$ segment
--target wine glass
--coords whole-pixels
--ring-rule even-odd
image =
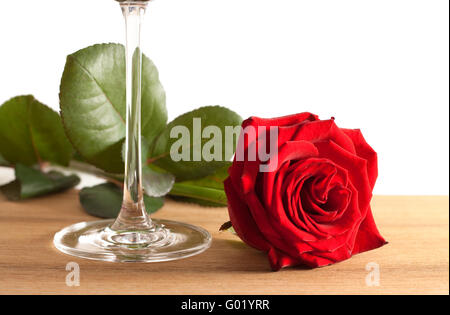
[[[142,20],[150,0],[118,0],[125,19],[126,31],[126,142],[124,191],[123,204],[118,217],[114,220],[107,220],[79,223],[65,228],[56,234],[54,238],[54,244],[57,249],[66,254],[89,259],[119,262],[155,262],[175,260],[192,256],[205,251],[211,245],[211,235],[202,228],[183,223],[166,220],[152,220],[147,214],[143,200],[141,148],[141,107],[142,55],[140,41]]]

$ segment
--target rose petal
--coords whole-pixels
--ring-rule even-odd
[[[284,254],[280,252],[276,249],[272,247],[269,251],[268,253],[268,257],[270,265],[273,271],[277,271],[281,269],[286,267],[295,266],[303,264],[303,261],[291,257],[291,256]]]
[[[265,251],[269,250],[270,246],[260,231],[249,211],[249,210],[244,201],[240,199],[233,186],[233,183],[229,177],[224,183],[225,190],[228,198],[228,205],[230,219],[234,229],[238,235],[244,242],[253,247],[260,250]]]
[[[378,175],[378,161],[377,154],[368,143],[367,143],[360,130],[341,129],[352,139],[355,146],[356,154],[363,159],[367,160],[368,164],[367,166],[369,179],[372,189],[374,188]]]
[[[245,121],[243,125],[246,126],[250,125],[259,126],[276,126],[280,127],[287,126],[297,125],[306,121],[314,121],[319,120],[318,116],[310,113],[303,113],[292,115],[275,118],[270,118],[268,119],[256,117],[252,117]]]
[[[300,230],[289,220],[288,220],[286,215],[281,215],[273,219],[271,223],[271,228],[275,229],[279,235],[283,238],[284,243],[273,242],[272,244],[292,257],[299,257],[300,254],[313,251],[328,251],[332,252],[345,245],[348,238],[348,234],[352,232],[352,228],[356,222],[360,219],[358,211],[349,212],[349,218],[346,226],[336,225],[331,225],[327,226],[330,232],[325,238],[323,234],[320,236],[320,230],[311,230],[314,226],[307,216],[302,216],[301,219],[307,226],[310,232],[306,233],[302,230]],[[282,205],[276,208],[271,210],[270,213],[281,213],[280,208],[284,207]],[[285,243],[290,244],[291,248],[286,248]],[[293,252],[292,247],[297,250]],[[302,211],[300,206],[299,214]]]
[[[278,166],[274,172],[269,172],[263,173],[263,179],[262,179],[265,190],[262,199],[267,206],[270,207],[272,203],[273,194],[272,193],[274,190],[274,183],[277,178],[280,178],[279,169],[286,163],[294,160],[294,161],[311,157],[317,156],[318,152],[317,148],[312,144],[308,142],[304,141],[297,141],[293,142],[289,141],[280,147],[277,157],[277,164]],[[256,176],[252,178],[255,180]]]
[[[356,238],[355,245],[352,252],[353,255],[372,250],[383,246],[387,244],[386,240],[381,236],[375,223],[371,209],[370,207],[367,214],[358,231]]]
[[[315,143],[315,144],[319,151],[320,156],[331,160],[335,163],[348,171],[350,180],[356,188],[358,186],[359,202],[359,208],[364,218],[369,207],[372,196],[372,190],[368,179],[367,168],[367,161],[345,150],[332,141],[328,140]]]
[[[303,210],[300,197],[300,193],[303,188],[304,183],[309,179],[309,174],[304,176],[300,177],[296,181],[287,179],[283,184],[282,191],[285,191],[281,195],[284,209],[286,213],[291,220],[294,225],[303,230],[312,234],[315,232],[314,227],[312,227],[310,222],[304,220],[302,214]],[[316,237],[327,237],[327,234],[322,234],[318,232]],[[292,173],[288,176],[291,177]]]
[[[315,249],[300,240],[307,239],[311,236],[306,232],[294,228],[293,230],[295,234],[290,233],[287,229],[280,231],[279,226],[288,225],[288,224],[292,225],[287,217],[285,216],[281,218],[283,222],[277,222],[270,212],[266,210],[255,193],[250,193],[246,195],[246,203],[252,205],[250,208],[250,212],[256,223],[261,233],[265,239],[270,240],[271,245],[287,253],[292,256],[296,256],[299,252],[310,251]]]
[[[340,147],[345,150],[351,153],[356,154],[355,146],[351,138],[345,133],[336,125],[334,120],[324,120],[320,121],[315,121],[305,124],[300,127],[296,129],[295,140],[302,140],[310,142],[315,142],[327,140],[336,143]],[[281,129],[280,132],[281,135]]]

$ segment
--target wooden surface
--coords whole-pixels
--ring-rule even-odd
[[[265,255],[241,243],[237,237],[229,233],[217,233],[221,224],[227,220],[227,209],[210,209],[169,201],[157,217],[179,220],[203,226],[213,233],[214,240],[211,249],[196,257],[174,262],[150,264],[125,264],[90,261],[60,254],[51,246],[54,233],[66,226],[74,223],[94,219],[84,213],[79,204],[76,190],[66,193],[19,203],[10,203],[0,196],[0,294],[115,294],[331,294],[449,294],[449,197],[397,197],[375,196],[373,203],[375,217],[381,231],[390,244],[378,250],[358,255],[347,261],[326,268],[311,270],[296,268],[286,269],[275,273],[270,271]],[[81,270],[80,287],[69,287],[65,285],[66,264],[70,262],[78,262]],[[370,287],[366,285],[366,265],[373,262],[380,266],[380,287]]]

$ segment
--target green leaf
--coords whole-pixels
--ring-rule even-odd
[[[141,161],[144,166],[146,163],[147,158],[149,150],[149,144],[146,139],[147,138],[141,137]],[[123,163],[125,163],[126,157],[125,158],[126,152],[126,142],[123,142],[121,153],[121,155]]]
[[[144,166],[143,169],[143,179],[142,177],[144,191],[146,195],[153,197],[161,197],[167,195],[171,191],[173,187],[175,182],[175,178],[172,174],[159,170],[155,167],[151,166]]]
[[[175,182],[175,176],[159,168],[154,165],[146,165],[146,159],[148,152],[149,146],[145,138],[141,138],[142,144],[142,162],[143,166],[142,171],[142,183],[144,190],[145,194],[151,197],[160,197],[164,196],[168,194],[172,188]],[[125,156],[126,148],[124,143],[122,150],[122,158],[125,163]]]
[[[0,166],[10,166],[10,163],[5,159],[4,159],[2,155],[0,153]]]
[[[60,106],[66,132],[73,145],[86,161],[110,173],[123,173],[123,162],[121,156],[121,151],[125,136],[126,124],[125,65],[125,51],[123,45],[113,44],[103,44],[86,48],[68,56],[60,88]],[[165,93],[159,79],[158,71],[155,66],[145,55],[143,59],[142,88],[142,136],[151,144],[164,128],[167,122],[167,112],[165,104]]]
[[[149,163],[154,163],[159,167],[175,175],[178,182],[181,181],[202,178],[211,174],[228,163],[233,156],[239,134],[233,135],[228,132],[230,136],[226,137],[226,128],[231,129],[241,125],[242,119],[239,115],[232,111],[223,107],[217,106],[207,106],[185,114],[177,118],[169,124],[155,142],[150,154]],[[176,133],[172,136],[176,137],[171,139],[171,132],[182,129],[183,128],[189,132],[184,139],[185,145],[180,152],[181,147],[179,144],[183,137]],[[218,127],[220,134],[218,138],[216,135],[207,135],[203,138],[203,131],[210,126]],[[171,151],[177,153],[188,152],[186,160],[175,161],[171,155]],[[212,161],[205,160],[203,153],[204,149],[206,152],[218,153],[219,158]],[[207,150],[205,144],[211,144],[210,140],[217,140],[213,142],[219,145],[216,152],[216,147],[211,147]],[[201,119],[201,128],[194,129],[194,119]]]
[[[227,206],[227,198],[224,189],[223,182],[228,176],[228,169],[231,164],[229,161],[225,166],[216,171],[214,174],[201,179],[176,183],[170,193],[171,196],[175,196],[178,200],[195,203],[206,206],[219,207]]]
[[[123,193],[121,189],[115,185],[110,183],[107,183],[96,186],[82,189],[79,194],[80,202],[88,214],[102,218],[116,218],[120,211],[122,204]],[[155,198],[144,196],[144,202],[148,213],[153,213],[159,210],[164,204],[164,198]]]
[[[69,189],[79,184],[80,178],[75,175],[66,176],[58,172],[52,171],[48,173],[44,173],[38,170],[20,164],[16,164],[15,170],[16,180],[4,186],[0,187],[0,189],[6,196],[10,200],[22,200],[59,192]]]
[[[55,112],[46,106],[38,102],[33,96],[29,95],[16,97],[3,104],[0,108],[0,152],[6,160],[13,164],[18,163],[30,166],[45,161],[53,162],[62,165],[67,166],[73,154],[73,149],[65,135],[60,116]]]
[[[233,162],[225,162],[223,166],[215,171],[215,173],[213,174],[200,179],[182,182],[182,184],[187,184],[191,185],[224,190],[224,181],[229,177],[228,170],[231,166]]]
[[[204,207],[211,208],[218,208],[225,207],[226,205],[222,203],[218,203],[204,200],[200,199],[185,197],[170,195],[170,198],[175,201],[178,202],[186,203],[191,204],[196,204]]]

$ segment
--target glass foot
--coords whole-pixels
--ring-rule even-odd
[[[209,248],[212,240],[211,235],[204,229],[187,224],[173,221],[153,219],[154,229],[147,231],[114,231],[109,228],[115,220],[106,220],[80,223],[67,227],[56,234],[54,238],[54,244],[57,249],[66,254],[88,259],[115,262],[159,262],[175,260],[185,258],[199,254]]]

